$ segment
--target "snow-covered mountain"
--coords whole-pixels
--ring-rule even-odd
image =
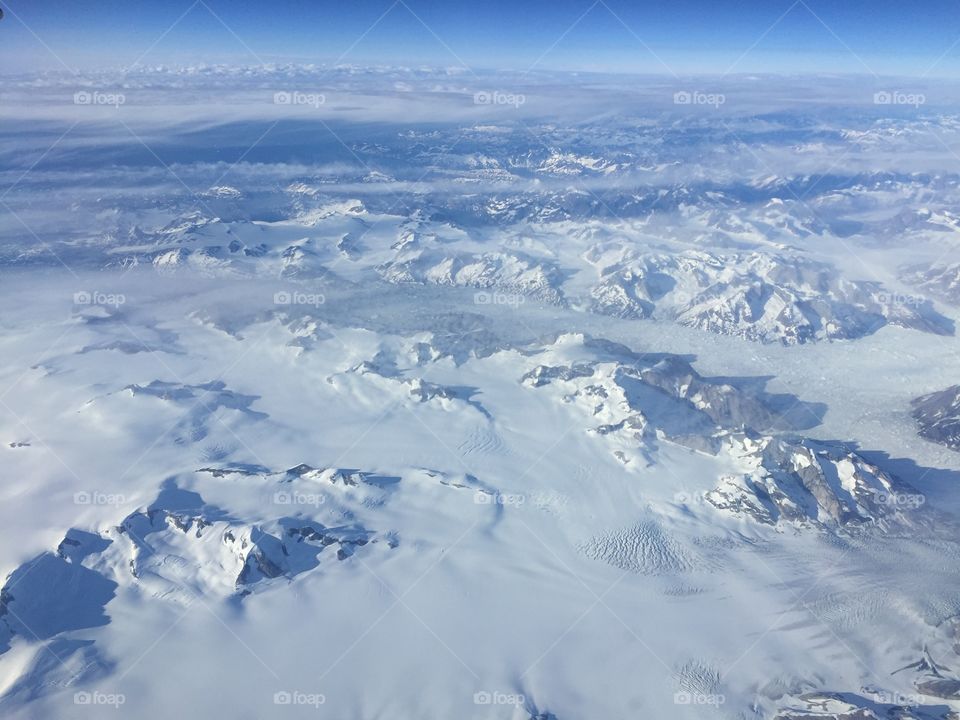
[[[666,81],[543,72],[471,76],[454,69],[275,66],[150,68],[78,78],[56,73],[0,79],[0,122],[19,146],[0,153],[0,203],[0,450],[4,481],[0,506],[0,715],[12,718],[210,717],[475,718],[574,720],[581,718],[952,718],[960,711],[960,632],[957,455],[915,436],[956,448],[959,361],[951,273],[960,179],[941,151],[960,131],[954,112],[879,108],[849,79],[819,78],[823,105],[795,105],[808,80],[730,77],[724,108],[677,107]],[[93,90],[126,92],[123,105],[106,109],[62,100]],[[477,102],[515,92],[524,103]]]
[[[920,435],[927,439],[944,445],[952,449],[960,449],[960,386],[953,386],[948,388],[916,398],[912,403],[912,414],[918,425]]]

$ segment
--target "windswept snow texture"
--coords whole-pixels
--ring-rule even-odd
[[[0,528],[0,714],[5,718],[418,718],[594,720],[598,718],[949,719],[960,711],[960,455],[958,300],[960,173],[945,149],[960,143],[957,87],[928,87],[922,108],[873,103],[884,83],[825,78],[660,79],[550,73],[476,75],[458,70],[293,66],[145,68],[83,76],[58,73],[0,79],[0,330]],[[674,102],[675,92],[723,92],[722,108]]]

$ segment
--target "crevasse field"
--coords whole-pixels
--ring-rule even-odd
[[[0,89],[0,570],[0,715],[5,718],[284,718],[578,720],[656,718],[948,720],[960,712],[960,342],[955,334],[960,302],[960,92],[949,84],[916,87],[924,104],[903,102],[896,86],[832,76],[734,75],[722,81],[539,71],[517,74],[375,66],[201,65],[75,75],[65,71],[4,75]]]

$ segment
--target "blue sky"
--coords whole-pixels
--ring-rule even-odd
[[[960,4],[955,0],[924,0],[916,4],[895,0],[677,0],[487,0],[483,2],[458,2],[451,0],[267,0],[255,3],[244,0],[161,1],[111,0],[72,3],[65,0],[0,0],[8,15],[0,24],[0,54],[5,70],[55,67],[61,60],[71,66],[212,62],[298,61],[446,65],[464,64],[476,68],[565,69],[642,72],[873,72],[881,74],[923,74],[957,76],[960,69]]]

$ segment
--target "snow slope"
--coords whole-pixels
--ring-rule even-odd
[[[661,83],[545,75],[494,79],[530,92],[524,107],[475,106],[471,98],[491,82],[443,70],[280,67],[137,70],[123,82],[130,101],[113,111],[159,150],[154,157],[98,109],[62,104],[77,79],[56,75],[2,79],[4,92],[23,101],[0,108],[0,123],[22,149],[0,152],[6,211],[0,220],[0,450],[3,478],[0,512],[0,712],[8,718],[210,717],[459,718],[947,718],[960,710],[958,456],[916,435],[949,445],[958,350],[948,275],[918,275],[916,268],[951,268],[958,179],[928,131],[952,137],[960,128],[949,108],[906,112],[858,104],[859,87],[824,79],[822,104],[798,107],[768,79],[731,78],[722,116],[677,109]],[[329,96],[323,107],[275,106],[273,92],[297,86]],[[418,89],[397,121],[397,82]],[[80,123],[47,153],[65,117]],[[105,72],[82,87],[109,88],[116,78]]]

